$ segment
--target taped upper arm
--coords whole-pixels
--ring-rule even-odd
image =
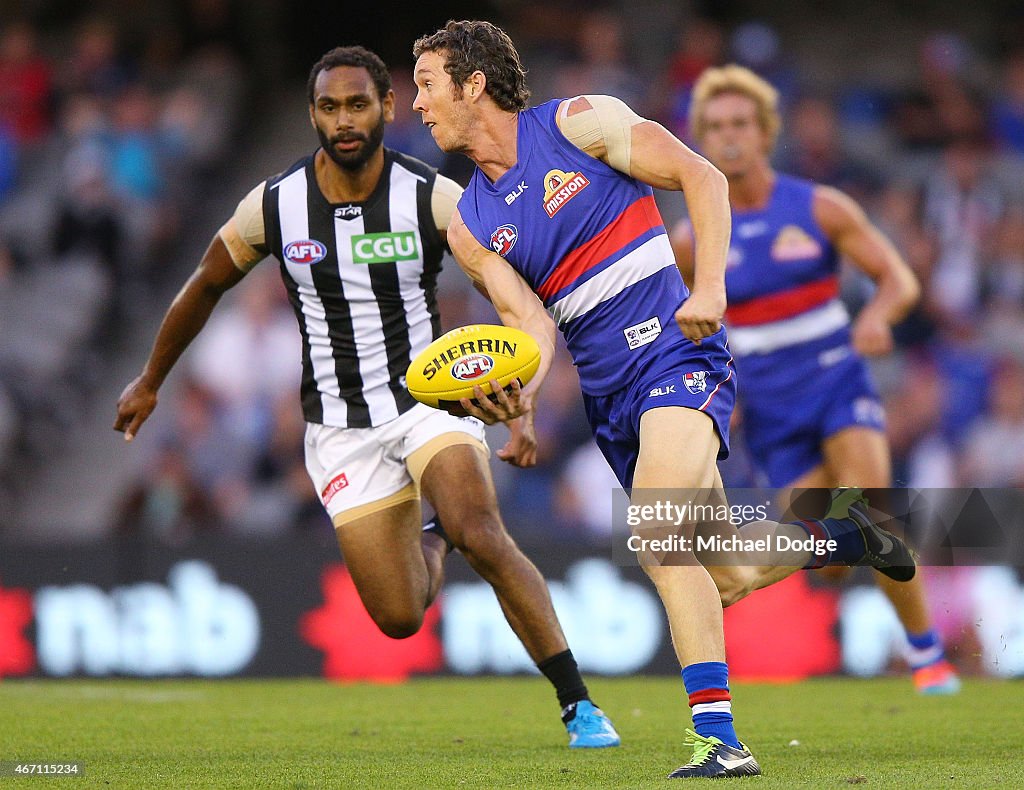
[[[436,176],[431,198],[431,205],[432,215],[438,230],[444,232],[448,229],[463,190],[461,186],[453,180],[439,174]]]
[[[263,210],[263,198],[266,182],[261,182],[240,201],[231,219],[219,230],[218,234],[224,243],[234,263],[240,270],[247,272],[257,263],[268,255]]]
[[[630,164],[632,127],[645,121],[622,101],[612,96],[600,95],[585,95],[563,101],[558,110],[556,121],[564,136],[578,148],[623,173],[630,174]]]

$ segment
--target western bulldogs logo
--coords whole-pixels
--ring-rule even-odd
[[[683,381],[688,391],[692,394],[697,394],[705,392],[707,388],[707,382],[706,378],[707,374],[705,371],[694,371],[684,374]]]
[[[307,239],[294,241],[288,244],[284,250],[284,255],[287,260],[295,264],[308,265],[314,264],[324,259],[327,254],[327,249],[323,244],[315,240]]]
[[[508,253],[512,250],[517,240],[518,234],[517,228],[511,224],[505,224],[498,227],[492,234],[490,239],[490,243],[492,250],[502,257],[506,257]]]

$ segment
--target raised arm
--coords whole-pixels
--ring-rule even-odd
[[[844,193],[831,187],[820,186],[815,189],[813,207],[815,219],[840,253],[855,266],[869,276],[877,286],[875,293],[859,314],[852,329],[852,339],[855,350],[864,355],[878,355],[888,353],[893,349],[892,327],[905,317],[919,298],[920,287],[915,276],[893,245],[869,220],[858,204]]]
[[[683,192],[692,226],[695,243],[691,297],[677,311],[676,317],[684,334],[695,342],[718,331],[726,306],[724,274],[731,227],[727,179],[716,167],[689,148],[658,123],[641,118],[620,100],[607,96],[582,96],[566,100],[560,105],[557,116],[559,127],[568,140],[585,152],[614,168],[656,188]]]
[[[220,230],[210,243],[197,268],[174,299],[164,317],[149,357],[141,374],[126,386],[119,399],[114,429],[124,433],[126,441],[131,441],[157,405],[157,393],[164,380],[182,354],[206,323],[215,306],[225,292],[238,283],[252,266],[267,254],[248,242],[239,227],[240,212],[252,198],[255,191],[239,205],[239,210]],[[262,213],[259,224],[262,229]]]

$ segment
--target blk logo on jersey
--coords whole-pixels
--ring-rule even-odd
[[[507,205],[511,205],[528,187],[524,180],[518,184],[510,193],[505,196],[505,201]]]
[[[484,354],[473,354],[459,359],[451,366],[451,376],[460,381],[467,381],[479,378],[490,372],[494,366],[493,358]]]
[[[288,244],[284,250],[284,255],[287,260],[293,263],[303,265],[312,265],[324,259],[327,254],[327,249],[323,244],[315,240],[306,239],[294,241]]]
[[[662,329],[659,318],[656,316],[642,323],[634,325],[623,330],[624,335],[630,350],[644,346],[654,341],[661,333]]]
[[[544,207],[549,218],[553,218],[561,208],[591,183],[583,173],[571,171],[567,172],[552,168],[544,177]]]
[[[705,392],[707,388],[707,375],[706,371],[694,371],[684,374],[683,381],[688,391],[693,394],[697,394]]]
[[[512,250],[516,242],[518,236],[518,232],[516,226],[511,224],[506,224],[498,227],[492,234],[490,239],[490,243],[492,250],[502,257],[506,257],[508,253]]]

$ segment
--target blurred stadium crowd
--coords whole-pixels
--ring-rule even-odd
[[[764,23],[689,15],[673,30],[658,30],[668,53],[654,60],[632,37],[626,12],[532,3],[507,9],[506,20],[529,69],[534,101],[588,92],[615,94],[685,138],[689,89],[703,68],[735,60],[755,69],[781,89],[785,128],[774,160],[780,169],[842,188],[857,198],[900,249],[925,286],[922,303],[897,330],[898,352],[874,366],[886,403],[898,484],[920,487],[1024,486],[1024,37],[1015,43],[992,29],[988,41],[938,31],[882,56],[902,63],[897,79],[870,79],[850,64],[839,64],[840,80],[824,88],[786,40],[793,32]],[[141,314],[163,314],[168,281],[182,282],[195,260],[166,268],[190,215],[203,209],[201,194],[237,147],[247,52],[224,2],[202,2],[129,50],[115,20],[90,18],[52,41],[26,22],[12,22],[0,28],[0,487],[28,463],[38,463],[93,390],[103,359],[130,344],[150,345],[154,318],[137,338],[124,336]],[[182,386],[159,407],[172,415],[155,450],[110,515],[112,529],[180,540],[199,530],[267,534],[297,529],[330,529],[304,471],[298,398],[299,337],[274,265],[263,264],[223,304],[175,374]],[[567,540],[598,539],[610,533],[612,477],[589,438],[571,362],[562,352],[545,388],[539,413],[540,465],[529,471],[495,468],[504,514],[513,532]],[[387,132],[386,144],[426,160],[464,182],[466,163],[442,157],[410,108],[413,93],[409,62],[392,64],[400,116]],[[445,328],[496,318],[450,261],[439,292]],[[722,470],[729,485],[756,484],[738,426],[733,455]],[[845,277],[844,296],[854,311],[871,286],[860,277]],[[658,197],[669,224],[684,215],[677,195]],[[312,134],[282,156],[281,167],[313,146]],[[492,435],[492,447],[505,442],[500,425]]]

